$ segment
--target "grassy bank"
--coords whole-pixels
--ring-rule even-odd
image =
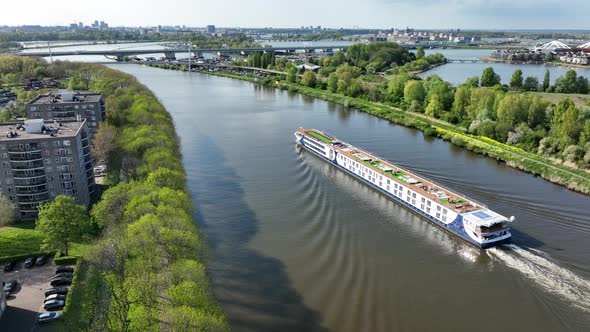
[[[37,231],[33,229],[24,229],[11,227],[9,228],[4,228],[0,230],[0,257],[22,255],[39,252],[41,251],[41,245],[44,237]]]
[[[421,113],[415,113],[406,111],[380,103],[368,101],[363,99],[348,97],[340,94],[314,88],[305,87],[298,84],[273,81],[268,86],[303,94],[324,100],[342,104],[396,123],[423,131],[426,135],[439,137],[457,145],[504,162],[509,166],[537,175],[553,183],[559,184],[578,192],[590,195],[590,174],[586,172],[547,160],[538,155],[496,141],[485,137],[468,134],[465,129],[440,120],[429,117]],[[216,72],[202,72],[205,74],[238,79],[262,85],[263,81],[256,77],[244,76],[226,72],[214,71]]]

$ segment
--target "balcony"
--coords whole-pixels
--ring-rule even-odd
[[[15,188],[26,188],[38,186],[47,184],[47,180],[46,180],[45,176],[41,177],[33,178],[19,179],[15,179],[14,182]]]
[[[34,195],[22,196],[18,196],[18,201],[19,205],[22,204],[28,204],[45,202],[49,201],[50,198],[47,192],[43,194]]]
[[[37,185],[25,187],[16,187],[16,194],[19,195],[23,195],[42,194],[47,192],[47,188],[46,184],[39,184],[41,185]]]
[[[19,193],[18,190],[16,195],[20,197],[21,196],[41,195],[43,195],[44,196],[48,194],[48,191],[46,190],[42,191],[28,192]],[[20,202],[20,199],[19,200]]]
[[[14,178],[21,178],[26,179],[28,178],[45,176],[45,173],[43,169],[39,170],[19,170],[14,172]]]
[[[38,152],[11,152],[9,156],[9,160],[18,162],[21,161],[33,161],[41,159],[42,161],[42,155],[40,151],[36,151]]]
[[[44,164],[42,160],[39,160],[41,161],[22,163],[15,163],[11,163],[11,168],[13,171],[24,170],[29,170],[42,169],[44,168]]]
[[[24,148],[9,148],[8,151],[9,154],[15,154],[34,153],[41,153],[41,149],[40,149],[37,147],[31,147],[27,148],[23,147]]]

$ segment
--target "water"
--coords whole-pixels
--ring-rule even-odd
[[[425,77],[432,75],[438,75],[444,80],[456,85],[463,83],[469,77],[477,76],[481,77],[483,70],[488,67],[492,67],[496,73],[500,75],[502,84],[509,84],[512,75],[517,68],[523,70],[523,77],[532,76],[537,77],[540,83],[542,83],[546,70],[550,70],[551,82],[554,83],[557,78],[564,75],[569,69],[575,69],[578,75],[590,78],[590,67],[586,68],[571,68],[560,66],[551,66],[527,64],[487,63],[482,61],[474,63],[466,62],[468,63],[452,62],[447,64],[422,73],[418,76]],[[449,49],[433,49],[431,50],[425,50],[427,55],[434,53],[441,53],[449,59],[458,60],[478,60],[481,56],[490,56],[493,50],[489,50]]]
[[[173,116],[181,139],[184,162],[199,222],[210,243],[210,269],[215,294],[235,331],[474,331],[494,331],[501,329],[520,331],[581,331],[590,329],[590,242],[589,197],[565,189],[437,139],[426,138],[419,132],[334,104],[229,79],[169,71],[135,65],[115,65],[120,69],[132,74],[154,91]],[[299,126],[318,128],[483,202],[502,214],[516,216],[513,245],[487,251],[481,251],[446,233],[311,154],[295,147],[293,133]]]

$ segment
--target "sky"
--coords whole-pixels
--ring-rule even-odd
[[[75,22],[83,22],[87,25],[95,20],[106,21],[111,26],[133,26],[184,25],[192,27],[201,27],[211,24],[221,27],[286,27],[319,26],[333,28],[376,28],[381,29],[410,27],[420,29],[487,29],[491,30],[526,29],[590,29],[590,22],[585,14],[590,13],[590,0],[360,0],[163,0],[1,0],[0,25],[68,25]]]

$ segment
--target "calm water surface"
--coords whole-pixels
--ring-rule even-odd
[[[590,329],[590,217],[589,213],[590,199],[437,139],[426,138],[419,132],[337,105],[229,79],[161,70],[137,65],[112,66],[132,74],[154,91],[173,116],[181,139],[184,162],[199,222],[210,243],[211,273],[215,293],[235,331],[493,331],[498,329],[520,331],[581,331]],[[486,203],[493,209],[507,216],[514,215],[514,245],[481,251],[448,234],[311,154],[295,147],[293,133],[300,126],[318,128]]]

